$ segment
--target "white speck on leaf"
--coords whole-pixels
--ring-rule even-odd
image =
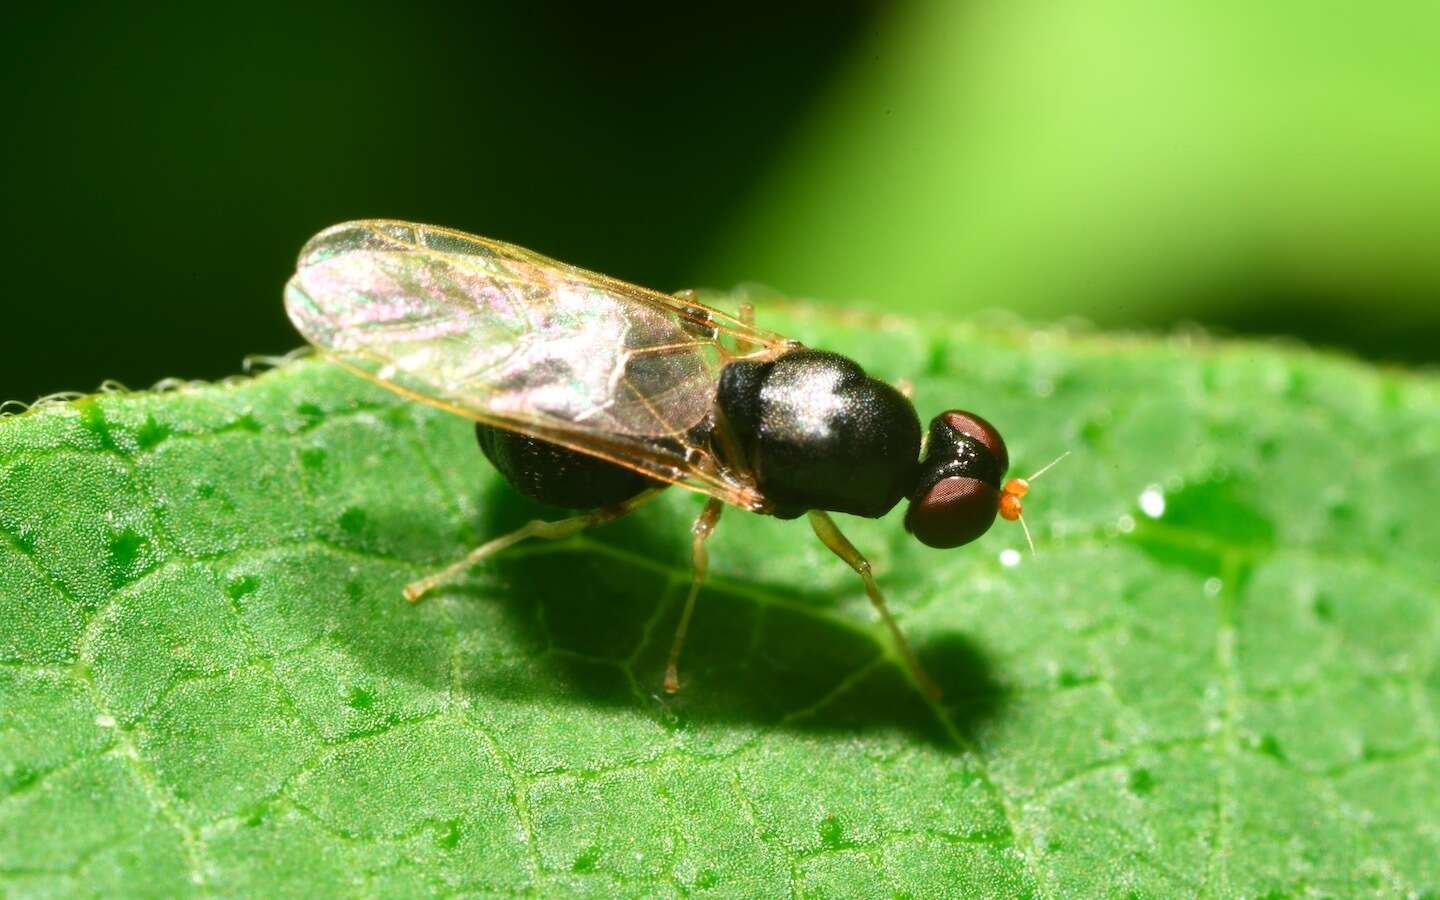
[[[1166,506],[1165,496],[1160,486],[1151,484],[1139,496],[1138,501],[1141,511],[1150,518],[1155,519],[1160,517],[1164,514]]]

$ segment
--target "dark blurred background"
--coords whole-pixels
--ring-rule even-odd
[[[284,352],[300,343],[283,316],[279,294],[300,243],[324,225],[365,215],[410,218],[494,236],[659,289],[758,281],[790,294],[901,311],[1007,309],[1035,318],[1077,315],[1107,326],[1163,327],[1187,319],[1228,331],[1288,334],[1385,360],[1432,363],[1440,336],[1440,6],[1432,4],[1153,3],[1131,0],[933,2],[782,5],[731,3],[700,14],[687,5],[484,3],[415,9],[380,3],[117,7],[32,6],[3,14],[6,109],[0,161],[5,349],[0,356],[0,400],[96,386],[109,377],[139,388],[167,376],[208,379],[236,372],[244,354]]]

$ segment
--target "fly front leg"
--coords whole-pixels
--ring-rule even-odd
[[[679,691],[678,662],[689,627],[697,597],[708,567],[708,553],[704,544],[713,532],[724,507],[720,500],[712,498],[708,502],[692,526],[692,557],[693,561],[692,578],[688,594],[672,644],[667,663],[664,684],[665,691],[672,694]]]
[[[840,531],[831,518],[823,511],[813,510],[808,513],[809,520],[816,535],[827,547],[851,567],[861,577],[870,600],[889,630],[915,681],[925,695],[933,700],[939,700],[941,691],[925,672],[913,650],[891,614],[874,578],[868,561]]]
[[[646,490],[620,503],[571,517],[554,521],[534,520],[509,533],[484,543],[456,562],[426,577],[411,583],[404,588],[404,597],[412,603],[418,602],[430,591],[440,585],[453,580],[484,560],[520,542],[530,538],[557,540],[569,537],[590,527],[618,519],[655,498],[664,487]]]

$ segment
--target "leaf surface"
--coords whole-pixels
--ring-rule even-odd
[[[1007,523],[960,551],[930,551],[905,536],[899,517],[840,523],[872,560],[899,616],[946,695],[930,705],[909,686],[855,579],[802,525],[728,511],[720,523],[676,699],[659,692],[662,663],[689,575],[687,527],[701,500],[678,489],[630,518],[565,542],[523,546],[414,608],[399,598],[403,584],[539,513],[502,485],[477,452],[468,423],[400,400],[325,363],[305,360],[241,383],[57,403],[0,423],[0,883],[10,893],[289,895],[430,890],[544,894],[765,896],[1422,893],[1440,886],[1440,613],[1440,382],[1272,346],[1122,338],[984,324],[823,314],[802,306],[772,313],[764,323],[809,343],[855,356],[876,376],[912,381],[922,417],[952,406],[979,410],[1006,434],[1017,475],[1073,450],[1026,500],[1041,555],[1015,558],[1023,539]]]

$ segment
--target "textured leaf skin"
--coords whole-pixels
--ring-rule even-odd
[[[1073,449],[1026,502],[1043,554],[1006,568],[998,557],[1021,539],[1005,522],[969,548],[932,552],[904,535],[899,518],[841,523],[870,558],[947,698],[932,708],[905,682],[853,576],[799,525],[728,511],[712,544],[712,582],[701,598],[678,699],[658,692],[664,653],[688,576],[688,523],[701,501],[679,489],[632,518],[558,545],[530,545],[414,608],[399,599],[403,583],[535,513],[484,466],[466,422],[401,401],[324,363],[306,360],[236,385],[81,400],[0,422],[0,884],[7,893],[282,895],[438,892],[613,896],[956,896],[1408,894],[1440,889],[1440,587],[1440,383],[1271,346],[1112,338],[1014,327],[843,317],[797,308],[761,312],[767,326],[859,358],[876,376],[913,381],[923,418],[952,405],[980,410],[1006,433],[1017,475]],[[1152,484],[1166,495],[1164,515],[1147,517],[1137,499]]]

